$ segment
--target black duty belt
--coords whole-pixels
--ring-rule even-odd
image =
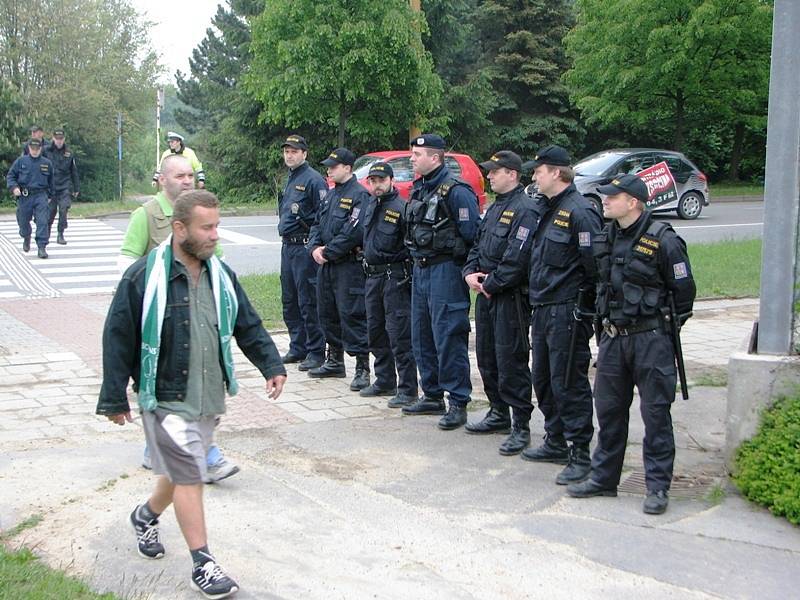
[[[282,237],[283,243],[287,244],[296,245],[305,245],[308,241],[308,235],[286,235]]]
[[[428,257],[414,258],[414,264],[420,268],[424,268],[435,265],[440,264],[447,262],[454,262],[453,256],[449,254],[445,254],[443,255],[439,255]]]
[[[364,264],[364,269],[365,273],[368,277],[385,276],[391,277],[393,275],[399,276],[402,278],[408,276],[408,263],[404,262],[399,262],[379,264],[370,264],[365,261]]]
[[[623,336],[627,336],[638,333],[660,329],[664,326],[660,317],[652,317],[647,319],[624,325],[617,325],[605,318],[603,322],[603,329],[609,337]]]
[[[46,193],[48,190],[48,188],[20,188],[21,194],[23,197],[27,197],[30,195],[36,195],[40,193]]]

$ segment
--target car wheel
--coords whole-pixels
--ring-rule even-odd
[[[695,191],[691,191],[684,194],[678,203],[677,212],[681,219],[692,220],[697,218],[701,213],[704,204],[704,200],[701,194]]]

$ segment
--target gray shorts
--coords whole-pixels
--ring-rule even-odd
[[[207,468],[206,459],[207,451],[213,440],[213,433],[217,420],[215,416],[205,416],[195,421],[188,421],[180,416],[157,408],[154,412],[142,411],[142,419],[146,440],[150,453],[153,472],[160,475],[166,475],[173,484],[182,485],[202,484],[206,477]]]

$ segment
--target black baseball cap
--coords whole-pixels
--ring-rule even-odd
[[[409,141],[410,146],[424,147],[438,149],[445,149],[445,140],[440,136],[436,134],[423,134]]]
[[[379,177],[394,177],[393,169],[389,164],[384,162],[378,161],[371,165],[368,173],[368,177],[376,176]]]
[[[282,148],[287,146],[306,151],[308,150],[308,145],[305,139],[301,136],[294,134],[290,134],[285,140],[281,147]]]
[[[41,126],[37,125],[32,125],[30,128],[30,132],[33,133],[41,131],[43,131],[43,129]]]
[[[340,147],[331,152],[327,158],[320,163],[323,165],[329,167],[339,164],[343,164],[352,166],[356,159],[355,154],[348,149],[343,147]]]
[[[479,164],[479,166],[486,171],[491,171],[503,167],[520,172],[522,171],[522,158],[513,151],[503,150],[495,153],[489,160]]]
[[[600,193],[606,195],[612,195],[624,192],[634,197],[643,203],[647,202],[649,195],[647,187],[643,180],[635,175],[629,174],[619,174],[607,184],[597,188]]]
[[[55,129],[53,132],[53,136],[56,137],[64,137],[65,135],[65,133],[63,129]]]
[[[571,158],[567,150],[562,147],[555,145],[548,145],[538,151],[533,160],[526,163],[526,167],[530,167],[534,168],[544,164],[555,166],[570,166],[571,162]]]
[[[30,147],[40,147],[42,146],[42,142],[37,139],[33,138],[29,140],[28,145]]]

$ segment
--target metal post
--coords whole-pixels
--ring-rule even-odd
[[[409,126],[409,139],[413,139],[422,134],[415,120]],[[422,12],[421,5],[421,0],[409,0],[411,9],[416,12],[420,13]],[[420,41],[420,45],[422,45],[421,40]]]
[[[161,153],[160,152],[160,112],[164,105],[164,93],[163,89],[157,89],[156,100],[156,155],[155,170],[159,171]]]
[[[798,233],[800,198],[800,54],[800,3],[796,0],[775,0],[774,8],[771,69],[770,78],[765,185],[765,207],[762,248],[761,296],[758,332],[758,352],[762,354],[783,354],[797,353],[800,341],[796,329],[795,305],[800,297],[798,286]]]
[[[121,112],[118,112],[117,121],[118,145],[118,178],[119,196],[119,200],[123,201],[123,179],[122,172],[123,150],[122,125],[122,116]]]

